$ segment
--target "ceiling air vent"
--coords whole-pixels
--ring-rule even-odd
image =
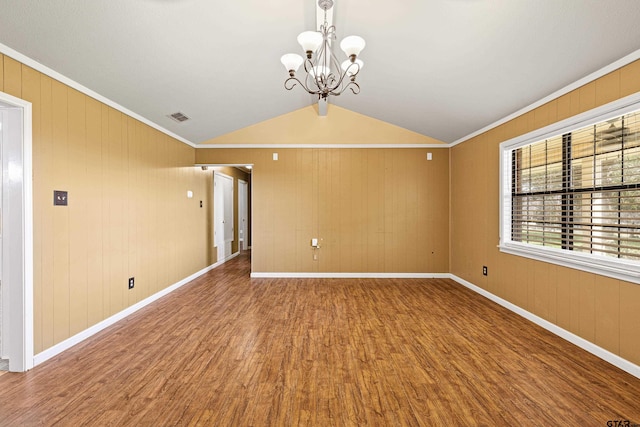
[[[181,112],[178,112],[168,115],[168,117],[177,122],[180,123],[184,122],[190,119],[190,118],[183,113]]]

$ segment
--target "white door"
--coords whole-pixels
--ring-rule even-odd
[[[220,261],[231,255],[231,247],[234,236],[233,211],[233,178],[217,172],[214,175],[214,244],[217,249],[217,260]]]
[[[240,250],[247,250],[249,247],[248,224],[248,182],[239,179],[238,205],[239,209],[239,240]]]

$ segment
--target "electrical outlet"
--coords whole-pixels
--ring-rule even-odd
[[[487,266],[483,266],[482,272],[483,270],[483,275],[486,276],[488,275],[488,270]]]
[[[133,289],[134,287],[134,277],[130,277],[128,281],[128,289]]]

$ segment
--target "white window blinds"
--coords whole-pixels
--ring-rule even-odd
[[[640,260],[640,112],[634,112],[514,149],[511,154],[511,241],[624,259]]]

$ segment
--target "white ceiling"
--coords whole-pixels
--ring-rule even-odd
[[[196,144],[309,105],[313,99],[298,87],[288,93],[282,85],[287,75],[279,60],[281,54],[300,51],[295,38],[301,32],[315,27],[316,0],[0,0],[0,42]],[[334,21],[339,39],[352,34],[363,36],[368,44],[360,56],[366,63],[358,78],[362,92],[357,96],[347,93],[330,101],[340,106],[446,142],[453,142],[482,128],[635,51],[640,49],[640,0],[335,0]],[[179,125],[165,115],[180,111],[193,119]]]

